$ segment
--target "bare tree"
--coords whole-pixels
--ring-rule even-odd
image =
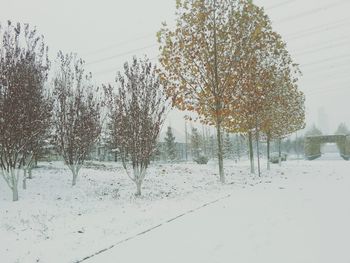
[[[111,132],[118,150],[124,167],[131,180],[136,184],[137,189],[136,196],[141,195],[141,186],[146,175],[146,171],[149,165],[152,155],[156,149],[157,140],[165,117],[165,113],[167,106],[167,101],[160,83],[157,68],[151,64],[147,58],[140,60],[133,58],[132,64],[124,63],[124,73],[118,72],[116,80],[118,86],[115,92],[112,86],[104,86],[106,94],[109,99],[110,116],[113,128]]]
[[[40,154],[44,140],[48,137],[48,133],[51,125],[52,109],[52,101],[48,96],[45,86],[47,80],[49,63],[47,56],[47,52],[41,54],[36,63],[32,63],[26,74],[26,92],[22,93],[27,121],[27,129],[32,132],[36,133],[29,137],[25,151],[23,167],[24,171],[23,182],[23,188],[26,189],[26,178],[32,179],[32,169]],[[28,177],[26,176],[28,171]]]
[[[101,130],[101,105],[100,101],[96,96],[99,90],[94,88],[91,81],[91,74],[86,74],[84,68],[84,61],[80,59],[74,54],[64,54],[59,51],[57,60],[58,66],[54,81],[54,95],[55,101],[53,114],[54,118],[56,145],[57,149],[62,156],[65,163],[72,172],[73,176],[72,185],[76,185],[77,176],[91,148],[97,140]]]
[[[34,112],[42,110],[39,104],[44,102],[43,92],[49,66],[49,62],[47,56],[48,49],[43,40],[43,36],[39,36],[35,28],[32,28],[27,24],[22,25],[18,23],[14,25],[9,21],[5,27],[0,26],[0,170],[1,174],[12,191],[13,201],[18,201],[18,189],[19,173],[25,162],[32,143],[40,138],[47,126],[45,117],[47,112]]]

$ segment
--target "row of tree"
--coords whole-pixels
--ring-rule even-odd
[[[200,134],[197,128],[192,128],[192,132],[189,135],[189,142],[178,142],[172,131],[172,127],[167,127],[166,135],[163,142],[159,142],[159,147],[156,160],[160,160],[172,163],[182,161],[194,160],[199,156],[205,156],[209,159],[216,159],[217,147],[217,143],[214,139],[214,135],[208,135],[205,133]],[[298,158],[302,158],[304,155],[304,135],[300,134],[299,136],[296,134],[295,138],[290,137],[286,138],[281,141],[275,140],[268,145],[266,140],[259,143],[259,156],[264,156],[267,160],[268,150],[268,146],[274,154],[281,152],[283,154],[290,154],[294,155]],[[236,162],[249,157],[248,138],[242,134],[233,134],[226,132],[223,139],[223,153],[224,159]],[[312,136],[322,134],[316,127],[312,127],[310,130],[306,131],[306,136]],[[341,124],[338,129],[336,134],[348,134],[346,124]],[[256,143],[253,145],[254,151],[257,151]],[[187,152],[187,159],[186,156],[186,150]]]
[[[76,184],[79,171],[92,148],[100,136],[104,121],[108,118],[109,134],[113,145],[120,155],[124,166],[128,174],[137,186],[137,195],[141,194],[141,185],[155,148],[158,136],[163,123],[168,105],[167,100],[160,83],[156,67],[151,64],[147,58],[139,60],[134,58],[131,64],[125,63],[123,72],[117,74],[116,89],[111,85],[106,85],[99,88],[93,85],[91,73],[85,72],[84,61],[75,54],[64,54],[59,51],[52,72],[52,79],[48,80],[51,64],[48,57],[48,49],[41,35],[27,24],[14,24],[9,21],[6,26],[0,26],[0,169],[2,176],[12,192],[14,202],[18,200],[18,185],[21,171],[23,171],[23,187],[26,188],[26,179],[31,176],[31,170],[43,146],[53,144],[55,148],[71,171],[73,176],[72,185]],[[106,117],[101,113],[108,111]]]
[[[203,123],[215,126],[217,131],[219,171],[221,183],[225,181],[223,165],[223,152],[222,131],[237,132],[248,135],[250,144],[251,173],[254,173],[253,136],[258,138],[263,135],[269,143],[271,139],[280,139],[304,127],[305,114],[304,109],[304,94],[298,90],[297,83],[300,72],[298,67],[293,61],[280,35],[273,30],[270,20],[262,8],[258,7],[248,0],[240,0],[236,1],[228,0],[219,1],[215,0],[177,0],[176,25],[174,29],[170,29],[165,23],[158,34],[161,52],[160,61],[162,66],[161,81],[165,84],[167,93],[172,99],[173,105],[179,109],[196,112]]]
[[[158,34],[161,67],[157,68],[147,58],[141,59],[134,58],[131,63],[125,63],[123,72],[118,72],[115,85],[109,84],[98,88],[92,84],[92,74],[85,71],[84,61],[73,54],[59,52],[52,68],[52,79],[48,80],[51,64],[48,57],[48,48],[40,34],[28,25],[8,23],[0,28],[0,163],[2,175],[13,192],[13,200],[18,200],[19,171],[31,169],[35,157],[49,137],[73,174],[72,185],[76,184],[78,173],[91,148],[99,137],[104,123],[108,126],[109,142],[118,153],[129,177],[136,183],[137,195],[141,195],[141,186],[152,157],[157,147],[157,140],[171,101],[172,105],[182,110],[195,111],[203,123],[216,127],[220,181],[225,182],[223,166],[223,131],[248,135],[253,173],[253,135],[260,141],[260,136],[265,136],[268,142],[272,139],[280,139],[304,126],[304,97],[297,87],[299,69],[293,62],[280,35],[273,31],[270,21],[263,9],[256,6],[249,0],[183,0],[177,0],[176,25],[174,30],[169,29],[165,24]],[[28,178],[25,171],[24,181]]]
[[[204,127],[201,133],[198,128],[191,128],[191,133],[186,135],[190,140],[182,143],[176,142],[172,127],[168,126],[165,134],[164,143],[158,142],[159,147],[158,151],[159,159],[170,162],[175,162],[181,160],[192,160],[196,161],[200,158],[211,159],[216,159],[217,147],[217,143],[214,135],[211,135]],[[233,135],[229,133],[225,133],[223,141],[223,154],[225,159],[233,159],[237,161],[247,154],[246,147],[246,139],[243,135],[237,134]]]

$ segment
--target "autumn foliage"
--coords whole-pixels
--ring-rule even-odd
[[[304,123],[304,100],[303,95],[297,88],[299,69],[293,62],[282,39],[272,28],[271,23],[263,8],[258,7],[248,0],[233,1],[199,0],[192,1],[186,0],[178,0],[177,5],[175,29],[170,29],[165,23],[158,34],[161,53],[160,61],[162,66],[161,80],[168,84],[167,92],[173,99],[173,105],[179,109],[196,112],[203,123],[216,126],[217,132],[220,179],[224,183],[224,177],[222,159],[222,129],[229,131],[250,134],[250,138],[259,131],[271,134],[277,137],[282,137],[303,127]],[[286,117],[291,120],[285,124]]]

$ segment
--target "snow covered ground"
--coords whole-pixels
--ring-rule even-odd
[[[134,198],[135,187],[118,164],[106,163],[90,165],[82,170],[76,187],[70,187],[71,174],[61,163],[43,163],[34,172],[34,179],[28,181],[28,190],[20,192],[20,201],[13,203],[5,182],[0,183],[0,263],[15,262],[75,262],[111,246],[115,247],[84,262],[187,262],[306,262],[350,262],[349,248],[350,244],[350,162],[335,158],[312,161],[288,161],[281,168],[273,164],[271,173],[264,171],[262,179],[250,176],[248,163],[226,163],[227,185],[218,184],[217,166],[214,162],[204,166],[193,164],[158,164],[151,167],[144,183],[142,198]],[[221,200],[168,222],[171,219],[217,199]],[[138,236],[142,232],[160,224],[158,228]],[[125,243],[115,244],[129,238]]]

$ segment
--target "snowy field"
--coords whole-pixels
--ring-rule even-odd
[[[28,181],[28,189],[20,192],[20,201],[13,203],[5,182],[0,182],[0,263],[28,262],[63,263],[76,262],[108,247],[114,247],[83,262],[150,262],[154,263],[167,262],[212,262],[279,262],[304,263],[335,262],[350,263],[350,163],[336,158],[325,158],[315,161],[287,161],[281,168],[274,164],[270,173],[264,171],[261,179],[248,174],[249,166],[246,162],[225,164],[227,179],[226,186],[218,183],[217,167],[213,162],[203,166],[195,164],[157,164],[150,168],[143,186],[143,197],[134,198],[135,187],[118,164],[110,163],[91,164],[81,170],[76,187],[71,188],[71,172],[59,163],[40,163],[40,167],[33,172],[34,178]],[[203,205],[219,199],[221,200],[198,209]],[[136,235],[158,225],[154,230]],[[179,215],[184,215],[174,220],[168,221]]]

